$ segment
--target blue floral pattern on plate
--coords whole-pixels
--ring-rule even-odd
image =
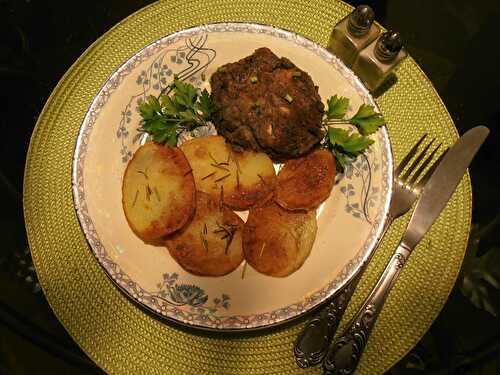
[[[146,69],[141,71],[137,76],[135,82],[138,87],[137,92],[131,96],[128,102],[121,112],[121,116],[116,135],[121,141],[121,148],[120,152],[123,163],[127,163],[132,156],[132,152],[128,149],[126,139],[132,131],[135,134],[131,144],[135,144],[141,139],[144,134],[139,131],[137,127],[133,129],[128,128],[131,124],[132,108],[139,114],[139,104],[151,95],[157,96],[161,93],[168,93],[170,84],[176,76],[186,81],[199,88],[205,79],[205,72],[210,63],[216,58],[216,52],[214,49],[206,48],[207,35],[203,35],[195,38],[188,38],[183,46],[173,49],[166,49],[153,60]]]
[[[377,171],[380,166],[373,156],[373,150],[369,148],[366,154],[360,155],[358,158],[349,160],[346,166],[341,183],[340,191],[346,197],[345,211],[357,219],[365,220],[371,224],[373,219],[371,212],[376,205],[378,198],[379,188],[372,185],[372,173]],[[354,188],[353,180],[358,178],[361,182],[361,190]]]
[[[193,285],[178,283],[178,273],[165,273],[163,276],[163,281],[157,284],[158,290],[154,293],[166,302],[172,305],[179,306],[190,306],[193,312],[195,311],[200,314],[209,315],[213,317],[217,317],[217,312],[221,309],[228,310],[230,306],[230,297],[226,294],[222,294],[220,298],[218,297],[212,299],[211,303],[209,302],[209,298],[203,289],[197,286]]]

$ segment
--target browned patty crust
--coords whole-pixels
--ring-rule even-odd
[[[318,88],[307,73],[299,69],[287,58],[279,58],[267,48],[259,48],[251,55],[237,62],[227,64],[219,68],[211,77],[212,99],[219,109],[214,119],[218,132],[234,145],[243,148],[267,152],[275,162],[303,155],[321,140],[323,134],[321,122],[324,111],[324,106],[318,93]]]

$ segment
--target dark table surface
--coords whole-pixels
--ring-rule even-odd
[[[478,248],[479,254],[485,254],[480,262],[471,256],[467,260],[450,298],[431,328],[414,350],[391,370],[392,374],[464,373],[479,374],[500,374],[500,320],[490,313],[473,305],[459,290],[464,276],[473,282],[478,303],[487,307],[489,303],[500,312],[500,291],[489,286],[484,275],[488,272],[500,281],[500,168],[498,127],[500,123],[500,60],[499,37],[500,3],[496,0],[387,0],[383,1],[347,1],[354,6],[363,3],[373,6],[380,24],[401,32],[408,50],[433,83],[449,111],[460,134],[479,124],[488,126],[492,133],[470,168],[473,187],[473,231],[469,256]],[[31,133],[44,103],[63,74],[86,48],[113,25],[152,1],[131,0],[81,1],[0,0],[0,101],[2,105],[0,148],[0,231],[3,244],[0,248],[0,374],[101,373],[99,369],[82,353],[57,320],[40,291],[31,262],[24,226],[22,207],[22,190],[24,166]]]

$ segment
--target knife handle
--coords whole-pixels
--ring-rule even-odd
[[[411,251],[408,247],[400,243],[380,278],[368,297],[349,324],[342,335],[334,342],[327,354],[323,365],[325,374],[330,375],[345,375],[353,373],[358,364],[372,329],[381,310],[389,292],[400,273]]]

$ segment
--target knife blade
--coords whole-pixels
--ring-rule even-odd
[[[420,241],[430,228],[443,209],[458,185],[472,160],[489,133],[489,129],[483,126],[478,126],[466,132],[455,144],[448,152],[434,172],[417,203],[404,235],[401,241],[406,247],[413,249]]]
[[[466,132],[448,151],[430,178],[425,187],[399,244],[379,280],[363,304],[340,337],[334,342],[326,356],[323,365],[324,373],[328,375],[349,374],[353,373],[358,364],[369,337],[371,331],[389,293],[412,251],[428,231],[448,202],[471,162],[477,152],[489,133],[488,127],[478,126]]]

